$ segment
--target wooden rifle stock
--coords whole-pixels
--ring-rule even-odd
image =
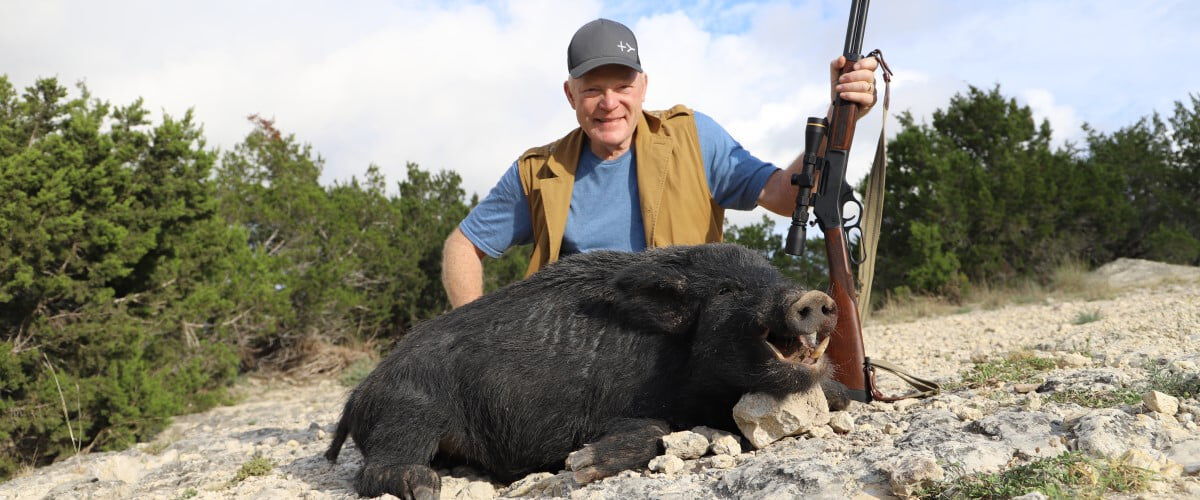
[[[865,361],[865,351],[858,312],[857,293],[853,276],[851,272],[847,247],[843,228],[837,227],[824,230],[824,235],[830,282],[829,294],[834,300],[837,307],[837,323],[827,351],[829,359],[836,367],[834,378],[846,386],[851,391],[850,398],[864,402],[870,402],[874,383],[873,375]]]
[[[827,351],[830,360],[835,366],[834,378],[850,389],[850,398],[863,402],[870,402],[875,395],[873,372],[865,352],[860,321],[857,287],[850,265],[848,244],[841,214],[843,204],[850,200],[842,200],[848,156],[852,146],[859,107],[856,103],[837,97],[828,120],[829,126],[824,149],[821,155],[824,159],[819,181],[814,187],[817,192],[816,214],[824,235],[830,284],[829,294],[834,300],[838,310],[837,324]],[[847,59],[838,76],[854,71],[853,65],[862,58],[861,46],[869,0],[853,0],[843,55]]]

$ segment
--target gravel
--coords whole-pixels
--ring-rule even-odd
[[[910,493],[927,483],[971,472],[992,472],[1067,450],[1080,450],[1095,456],[1133,456],[1165,471],[1150,493],[1157,497],[1200,497],[1200,428],[1200,402],[1193,398],[1169,399],[1143,388],[1152,370],[1179,376],[1196,375],[1200,360],[1200,288],[1194,268],[1155,267],[1143,262],[1122,262],[1116,277],[1125,283],[1130,275],[1171,276],[1149,288],[1125,288],[1115,298],[1095,301],[1047,299],[1041,302],[884,325],[868,324],[864,332],[867,353],[953,387],[932,398],[891,403],[853,404],[828,425],[757,450],[684,459],[671,455],[655,464],[660,472],[636,469],[583,487],[562,472],[534,474],[512,485],[493,483],[482,473],[463,467],[444,472],[442,498],[486,498],[509,494],[579,498],[759,498],[888,496]],[[355,498],[350,482],[362,459],[349,440],[337,465],[322,458],[348,389],[330,380],[291,383],[252,380],[238,389],[247,394],[241,404],[180,417],[154,441],[124,451],[83,454],[26,473],[0,485],[0,499],[51,498]],[[998,359],[1017,350],[1056,361],[1058,367],[1042,374],[1037,389],[1013,383],[970,388],[957,383],[976,361]],[[1124,389],[1146,398],[1094,409],[1058,396],[1073,390],[1092,392]],[[880,374],[879,383],[886,394],[906,391],[899,380]],[[1079,314],[1100,312],[1097,321],[1074,325]],[[264,458],[272,465],[267,471],[242,469],[251,460],[261,467]]]

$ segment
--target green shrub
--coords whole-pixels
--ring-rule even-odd
[[[207,149],[189,111],[180,120],[167,116],[152,126],[140,101],[119,109],[92,98],[81,85],[79,98],[67,99],[68,91],[52,79],[39,80],[19,97],[5,76],[0,78],[0,193],[0,304],[0,478],[7,477],[24,464],[43,464],[85,448],[99,450],[118,449],[153,436],[176,414],[206,408],[224,399],[224,388],[237,374],[236,330],[255,321],[258,304],[271,303],[260,292],[244,235],[215,218],[212,186],[208,180],[215,155]]]

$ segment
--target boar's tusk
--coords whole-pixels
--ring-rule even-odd
[[[810,356],[811,359],[818,359],[824,352],[828,346],[831,336],[827,336],[817,347]]]

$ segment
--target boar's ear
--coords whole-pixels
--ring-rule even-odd
[[[688,298],[686,293],[687,277],[675,268],[657,263],[647,263],[627,267],[616,274],[613,281],[617,294],[614,304],[622,320],[639,327],[649,327],[655,330],[671,333],[682,333],[690,327],[695,307],[688,307]]]

